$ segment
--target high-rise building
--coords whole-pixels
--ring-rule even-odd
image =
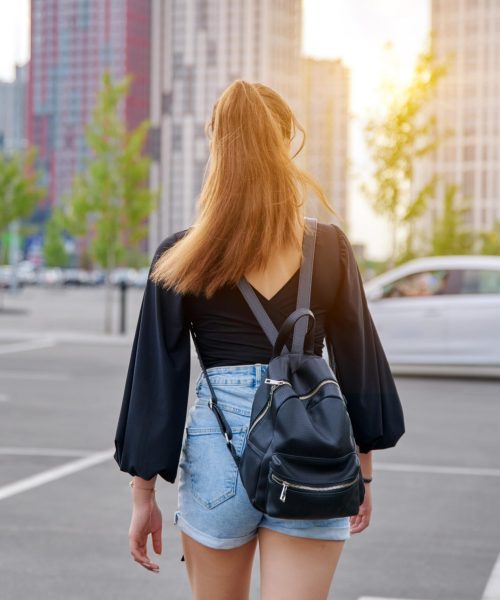
[[[417,172],[416,183],[425,181],[435,171],[442,180],[428,212],[419,224],[428,233],[431,229],[433,221],[439,217],[442,211],[444,186],[449,183],[458,183],[462,197],[470,200],[471,209],[466,216],[466,224],[475,231],[490,230],[495,221],[500,220],[500,3],[496,0],[432,0],[432,29],[435,35],[435,47],[438,60],[449,60],[449,72],[440,80],[433,109],[436,115],[438,133],[446,139],[438,147],[432,157],[422,162]]]
[[[318,207],[317,215],[321,220],[337,222],[345,227],[347,219],[347,169],[349,129],[349,94],[350,82],[349,71],[340,60],[318,59],[306,57],[303,60],[303,99],[304,105],[302,122],[306,131],[303,168],[315,178],[325,192],[330,202],[341,219],[332,218],[332,214],[319,204],[311,204]]]
[[[238,2],[231,0],[199,0],[195,2],[180,0],[152,0],[152,55],[151,118],[153,126],[150,145],[154,160],[151,172],[151,187],[160,190],[161,197],[158,209],[151,220],[150,233],[150,250],[154,249],[165,236],[190,225],[201,189],[209,151],[208,142],[204,129],[212,111],[213,104],[225,88],[237,78],[261,82],[272,87],[286,99],[300,120],[300,112],[302,0],[249,0]]]
[[[16,65],[15,70],[15,77],[14,81],[0,81],[0,152],[4,152],[8,154],[24,149],[26,145],[26,92],[27,84],[28,64]]]
[[[133,74],[133,79],[128,97],[121,107],[122,116],[130,129],[149,116],[150,20],[150,0],[35,0],[31,0],[31,55],[28,100],[28,140],[39,148],[38,167],[44,175],[43,184],[49,189],[44,213],[48,213],[51,206],[58,204],[62,194],[70,189],[74,174],[82,168],[90,153],[85,140],[85,126],[89,119],[100,88],[103,72],[108,70],[114,80],[120,80],[127,74]]]

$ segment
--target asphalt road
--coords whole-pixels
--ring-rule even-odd
[[[149,573],[130,558],[127,538],[131,506],[128,474],[120,472],[112,457],[114,435],[131,345],[131,338],[101,338],[94,309],[100,305],[80,291],[67,292],[65,299],[34,291],[8,302],[8,311],[0,315],[0,600],[32,598],[39,600],[79,599],[190,599],[190,592],[178,532],[171,521],[176,507],[176,486],[159,479],[157,496],[164,518],[164,552],[158,559],[161,574]],[[395,448],[374,452],[373,513],[371,527],[346,542],[329,596],[338,600],[366,598],[436,600],[481,600],[489,581],[489,590],[500,590],[492,572],[500,552],[500,518],[498,512],[500,492],[500,385],[499,381],[413,377],[396,379],[405,410],[407,431]],[[258,549],[253,572],[252,599],[258,599]],[[139,293],[129,306],[131,327],[135,322]],[[193,359],[193,379],[199,374],[197,360]]]

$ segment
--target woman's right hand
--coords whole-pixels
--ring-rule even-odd
[[[362,531],[369,526],[372,512],[372,497],[371,482],[365,486],[365,495],[363,503],[360,506],[358,514],[350,517],[350,532],[354,534]]]
[[[159,573],[159,565],[152,562],[147,553],[147,545],[148,535],[151,533],[153,548],[156,554],[160,555],[162,550],[162,516],[153,492],[143,492],[134,497],[133,506],[133,510],[129,532],[129,546],[131,554],[136,562],[137,561],[148,570]]]

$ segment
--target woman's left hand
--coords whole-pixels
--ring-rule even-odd
[[[372,510],[372,502],[371,483],[368,484],[365,484],[365,493],[364,500],[360,507],[358,514],[350,517],[350,533],[359,533],[369,526]]]
[[[152,562],[147,553],[147,545],[148,535],[151,533],[153,548],[156,554],[160,555],[162,548],[162,515],[160,510],[154,497],[141,498],[134,501],[132,517],[129,532],[129,546],[131,554],[135,560],[147,569],[153,572],[159,572],[159,565]],[[150,496],[150,491],[146,493]]]

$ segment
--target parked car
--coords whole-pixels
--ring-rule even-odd
[[[36,269],[32,262],[26,260],[22,260],[17,266],[17,277],[19,284],[24,285],[37,285],[37,278]]]
[[[118,267],[111,272],[110,277],[110,281],[112,285],[117,286],[123,281],[129,286],[134,286],[137,276],[137,272],[134,268],[122,267]]]
[[[44,267],[39,270],[38,274],[37,279],[38,284],[44,286],[59,286],[63,284],[63,270],[59,267]]]
[[[11,283],[12,269],[13,268],[9,265],[0,265],[0,288],[9,288]]]
[[[479,366],[500,368],[500,256],[473,255],[435,256],[415,259],[371,279],[364,286],[371,314],[390,363],[396,365],[432,365]]]
[[[78,268],[66,268],[62,270],[63,276],[63,285],[90,285],[91,282],[89,272],[84,269]]]
[[[136,276],[134,281],[134,285],[137,287],[145,287],[147,283],[148,276],[150,268],[148,267],[144,267],[137,270]]]
[[[34,271],[28,270],[25,266],[21,267],[18,264],[16,275],[17,287],[22,288],[29,284],[36,283],[36,277]],[[13,267],[8,264],[4,265],[0,265],[0,288],[7,289],[11,287],[13,279]]]

